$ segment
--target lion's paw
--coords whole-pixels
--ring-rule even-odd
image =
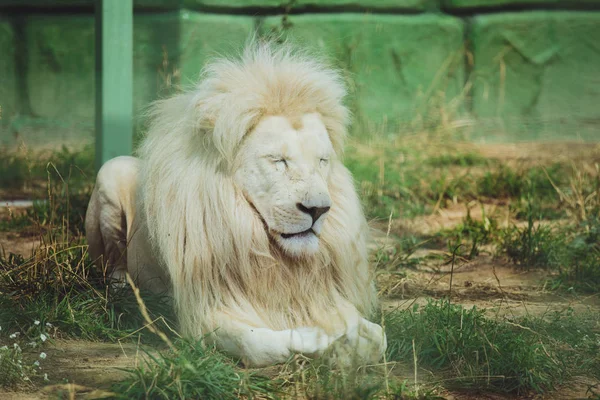
[[[356,325],[347,330],[345,335],[336,340],[332,347],[332,353],[333,361],[337,364],[347,365],[362,364],[371,364],[379,362],[387,348],[387,339],[384,330],[380,325],[372,323],[363,319]]]
[[[291,351],[297,353],[301,353],[307,356],[317,356],[323,353],[336,339],[328,335],[324,330],[317,328],[302,327],[290,330],[291,340]]]

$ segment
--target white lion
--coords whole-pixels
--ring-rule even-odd
[[[127,271],[141,287],[156,291],[171,291],[182,333],[189,338],[204,335],[219,348],[253,366],[262,366],[286,361],[294,352],[317,357],[335,342],[354,348],[361,362],[378,362],[387,345],[383,328],[364,319],[375,309],[376,297],[368,264],[366,244],[368,229],[351,177],[341,160],[349,111],[341,104],[346,91],[337,72],[310,57],[296,54],[287,47],[264,44],[250,45],[240,60],[220,59],[209,64],[195,90],[153,104],[149,131],[139,150],[139,158],[119,157],[106,163],[99,172],[86,217],[86,231],[91,256],[103,264],[113,279],[122,280]]]

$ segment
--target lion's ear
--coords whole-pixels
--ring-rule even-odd
[[[196,106],[194,109],[196,113],[196,123],[198,128],[203,132],[212,132],[215,126],[217,117],[214,113],[207,113],[205,109],[200,106]]]
[[[193,108],[196,120],[196,125],[199,129],[208,134],[208,139],[225,162],[232,162],[236,152],[243,139],[250,130],[256,123],[260,114],[260,110],[252,107],[248,107],[249,101],[241,96],[236,96],[235,93],[211,93],[211,95],[205,97],[197,96],[194,100]]]

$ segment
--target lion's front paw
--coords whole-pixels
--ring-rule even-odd
[[[359,323],[346,331],[346,334],[339,338],[332,347],[334,352],[333,355],[337,363],[346,364],[353,364],[376,363],[380,361],[387,348],[387,341],[385,333],[381,326],[362,319]]]
[[[323,353],[336,339],[328,335],[324,330],[317,328],[302,327],[290,330],[291,340],[291,351],[297,353],[301,353],[307,356],[317,356]]]

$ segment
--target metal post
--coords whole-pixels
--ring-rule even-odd
[[[95,18],[96,22],[96,128],[96,164],[97,170],[108,160],[120,155],[128,155],[132,153],[133,141],[133,9],[132,0],[96,0]]]

